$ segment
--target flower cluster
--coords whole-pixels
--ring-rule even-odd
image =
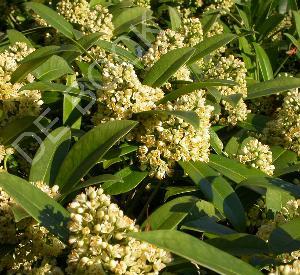
[[[255,168],[259,169],[272,177],[275,167],[272,163],[272,153],[269,146],[263,144],[258,140],[254,138],[250,138],[248,141],[243,144],[238,155],[237,154],[236,159],[240,162],[248,165]]]
[[[209,132],[210,126],[210,118],[213,107],[206,105],[204,95],[205,91],[201,90],[182,96],[176,100],[165,105],[160,105],[159,109],[171,111],[186,111],[193,110],[197,113],[200,123],[198,130],[181,118],[173,116],[153,115],[155,116],[141,118],[141,122],[142,126],[138,128],[135,139],[142,144],[139,148],[138,153],[138,158],[141,164],[142,170],[147,169],[150,173],[149,175],[161,179],[167,175],[170,176],[173,174],[173,169],[177,161],[208,161],[210,142],[210,136]]]
[[[265,138],[271,143],[280,144],[286,148],[295,151],[300,157],[300,94],[299,89],[293,89],[295,90],[288,91],[283,101],[283,105],[277,111],[273,120],[268,123],[266,128],[264,131]]]
[[[151,8],[151,0],[134,0],[132,1],[134,5],[147,8]]]
[[[122,119],[127,119],[131,118],[133,114],[154,109],[156,107],[155,102],[161,99],[164,95],[161,89],[148,86],[142,85],[135,72],[134,68],[131,64],[124,62],[114,62],[108,61],[103,64],[102,79],[102,85],[97,94],[98,96],[98,110],[93,119],[95,124],[115,119],[119,120]]]
[[[102,34],[101,38],[106,40],[110,40],[113,34],[114,27],[112,21],[112,16],[109,12],[108,9],[98,4],[93,7],[91,7],[89,2],[85,0],[61,0],[57,5],[57,9],[58,13],[65,17],[69,22],[78,26],[80,30],[85,34],[89,34],[97,32]]]
[[[68,263],[67,274],[105,274],[104,272],[110,272],[114,274],[158,274],[171,260],[170,254],[165,251],[147,243],[139,241],[125,235],[131,232],[136,232],[139,230],[134,221],[127,217],[123,213],[116,204],[112,203],[110,197],[103,193],[103,189],[90,187],[86,189],[84,193],[79,194],[72,203],[69,204],[68,209],[71,214],[71,220],[69,227],[71,233],[69,240],[72,250],[68,257]]]
[[[234,4],[234,0],[211,0],[204,2],[209,5],[206,9],[207,10],[221,10],[221,14],[226,14],[230,12],[230,10]]]
[[[14,221],[14,217],[12,209],[14,207],[19,207],[14,200],[9,197],[7,193],[0,189],[0,212],[1,216],[0,221],[0,244],[11,244],[15,246],[14,250],[0,258],[0,271],[5,271],[9,274],[19,274],[19,272],[26,274],[39,274],[37,266],[40,261],[47,263],[53,262],[56,257],[61,254],[65,246],[61,241],[48,232],[48,230],[42,226],[38,225],[32,218],[27,218],[17,223]],[[59,195],[57,186],[49,187],[42,182],[32,183],[51,197],[54,198]],[[58,270],[58,268],[53,267],[53,270]]]
[[[42,104],[40,92],[36,90],[30,91],[27,90],[19,91],[25,84],[33,82],[34,78],[30,73],[23,82],[15,83],[10,83],[12,74],[17,68],[21,60],[34,51],[34,49],[29,47],[26,43],[21,43],[17,42],[6,50],[0,54],[0,100],[2,101],[2,105],[4,116],[2,118],[4,121],[13,117],[11,116],[18,116],[35,115],[39,113],[41,104]]]
[[[237,122],[245,120],[249,111],[243,99],[245,99],[247,96],[246,70],[245,65],[242,61],[232,55],[225,57],[215,55],[213,58],[200,64],[204,79],[221,79],[232,80],[237,83],[234,87],[224,86],[217,87],[218,90],[223,97],[228,96],[239,94],[242,97],[236,105],[233,104],[225,99],[221,100],[221,104],[224,109],[218,117],[216,117],[216,121],[218,121],[222,124],[230,124],[235,125]]]

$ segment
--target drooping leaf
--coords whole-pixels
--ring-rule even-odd
[[[159,87],[163,85],[173,74],[185,64],[186,64],[189,59],[193,54],[195,50],[192,48],[182,48],[178,49],[172,50],[162,56],[150,69],[147,73],[142,84],[154,87]]]
[[[193,162],[179,162],[180,165],[193,181],[197,187],[201,190],[207,199],[212,202],[217,209],[227,217],[234,227],[241,231],[245,229],[246,223],[246,218],[244,213],[244,209],[237,195],[234,191],[230,184],[216,172],[212,169],[206,164],[201,162]]]
[[[270,95],[284,92],[290,89],[299,88],[300,86],[300,78],[290,77],[280,77],[278,78],[259,83],[251,85],[248,88],[248,99],[252,99]]]
[[[73,146],[61,165],[59,172],[56,179],[56,184],[60,186],[61,190],[61,193],[67,192],[71,188],[76,187],[81,178],[83,178],[96,163],[106,154],[108,150],[138,124],[134,121],[121,120],[123,121],[113,121],[98,125],[98,126],[91,130],[79,139],[79,141]]]
[[[36,187],[28,182],[16,176],[4,172],[0,174],[0,186],[28,213],[37,221],[46,228],[53,234],[57,237],[66,242],[68,237],[69,231],[68,233],[67,225],[69,218],[69,212],[62,206],[53,199]]]
[[[71,132],[69,128],[64,127],[60,127],[49,133],[49,134],[40,146],[34,158],[30,171],[29,181],[33,182],[42,181],[49,185],[53,184],[61,164],[69,149],[71,140]]]
[[[156,231],[133,233],[129,234],[130,236],[150,243],[167,250],[192,262],[200,265],[218,273],[218,274],[231,275],[249,274],[256,275],[262,274],[258,270],[241,260],[234,257],[229,254],[202,241],[197,238],[179,231],[173,230],[156,230]]]
[[[25,4],[27,8],[32,10],[38,15],[42,18],[50,25],[56,29],[58,31],[67,37],[67,38],[72,39],[74,38],[74,30],[72,26],[64,17],[60,15],[52,9],[40,3],[33,2],[29,2]]]

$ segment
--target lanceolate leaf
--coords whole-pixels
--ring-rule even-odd
[[[238,197],[229,183],[223,178],[219,176],[217,172],[210,168],[207,164],[200,162],[193,162],[178,162],[184,170],[204,194],[207,199],[212,202],[217,209],[227,217],[234,226],[236,228],[239,230],[244,230],[246,225],[246,220],[243,207]]]
[[[290,77],[282,77],[251,85],[248,88],[248,99],[252,99],[279,93],[284,92],[290,89],[299,88],[300,86],[300,78]]]
[[[30,116],[24,116],[26,117],[19,118],[12,121],[8,123],[1,129],[0,134],[1,143],[5,145],[8,145],[13,142],[18,136],[32,125],[37,118],[38,117]]]
[[[172,200],[164,204],[154,211],[143,224],[143,226],[150,226],[151,230],[164,229],[175,229],[182,220],[190,213],[191,209],[195,207],[195,205],[198,200],[196,197],[188,196],[182,196],[184,197],[179,197]]]
[[[72,26],[64,17],[60,15],[52,9],[40,3],[30,2],[26,4],[27,8],[31,9],[42,18],[50,25],[67,37],[67,38],[72,39],[74,38],[74,30]]]
[[[159,87],[163,85],[172,75],[186,63],[193,54],[195,50],[192,48],[179,48],[181,49],[176,49],[169,52],[162,56],[151,68],[147,73],[142,84],[154,87]]]
[[[121,120],[123,121],[114,121],[101,124],[88,132],[74,145],[63,162],[61,166],[55,183],[61,187],[61,193],[67,192],[71,188],[76,187],[81,178],[83,178],[96,163],[106,154],[108,150],[138,124],[134,121]]]
[[[48,185],[52,185],[58,172],[60,166],[69,149],[71,140],[71,132],[69,128],[63,127],[59,127],[50,133],[40,146],[40,147],[35,156],[31,167],[29,179],[31,182],[42,181]]]
[[[218,274],[231,275],[249,274],[254,275],[262,275],[259,271],[247,263],[228,254],[219,249],[212,246],[197,238],[179,231],[173,230],[156,230],[158,231],[142,232],[129,234],[130,236],[150,243],[167,250],[192,262],[198,264],[218,273]]]
[[[204,40],[194,47],[196,50],[191,58],[189,59],[188,64],[191,64],[200,59],[211,53],[221,47],[224,46],[230,42],[237,37],[236,35],[226,33],[228,34],[222,34],[213,36]]]
[[[10,174],[2,172],[4,173],[0,173],[0,186],[27,212],[36,220],[43,226],[45,227],[52,233],[63,241],[67,241],[68,236],[69,232],[68,233],[67,225],[69,218],[69,212],[63,207],[53,199],[39,189],[28,182],[20,178]]]
[[[258,44],[257,43],[253,43],[254,48],[256,53],[257,61],[259,64],[259,65],[263,78],[264,81],[268,80],[273,79],[273,72],[271,64],[268,56],[264,49]]]
[[[99,40],[94,44],[100,47],[106,51],[117,54],[119,56],[124,60],[129,62],[139,69],[143,69],[144,66],[143,65],[141,61],[133,54],[127,50],[121,47],[117,46],[118,45],[107,41],[101,40]]]
[[[32,47],[32,45],[29,39],[27,39],[25,35],[18,31],[13,29],[9,30],[8,29],[7,33],[9,40],[11,44],[12,45],[16,43],[17,42],[21,42],[25,43],[29,46]]]
[[[259,170],[254,168],[248,168],[244,165],[238,162],[219,155],[211,154],[210,157],[209,166],[210,166],[231,180],[237,183],[239,183],[247,179],[252,176],[263,177],[267,176],[266,174]]]
[[[57,92],[83,98],[87,100],[92,100],[93,98],[88,94],[84,93],[79,89],[71,86],[67,86],[62,84],[40,81],[38,82],[34,82],[23,86],[20,90],[20,91],[27,90],[35,90],[53,92]]]
[[[168,8],[171,24],[171,29],[175,31],[181,26],[181,18],[177,10],[177,9],[174,8],[170,6],[168,6]]]
[[[157,102],[157,104],[163,104],[169,101],[170,101],[174,100],[183,95],[193,92],[198,89],[201,89],[209,87],[220,86],[232,86],[236,85],[236,82],[229,80],[216,79],[212,79],[204,82],[198,82],[190,84],[185,85],[182,87],[178,89],[167,94],[164,98]]]
[[[133,189],[139,184],[147,177],[148,173],[140,171],[136,171],[129,167],[126,167],[120,171],[115,174],[115,176],[121,178],[122,180],[123,181],[115,182],[107,182],[102,185],[102,189],[103,188],[105,193],[112,195],[116,195],[128,192]]]
[[[38,79],[44,81],[49,81],[57,79],[67,74],[71,74],[74,73],[70,66],[68,64],[62,57],[55,55],[51,57],[44,63],[39,67],[33,71],[33,75]]]

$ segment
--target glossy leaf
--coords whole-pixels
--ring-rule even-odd
[[[223,34],[215,35],[206,39],[193,47],[196,49],[196,50],[192,57],[189,59],[188,64],[191,64],[211,53],[223,46],[224,46],[230,42],[237,37],[236,35],[227,33],[228,34]]]
[[[155,231],[134,233],[129,234],[130,236],[150,243],[167,250],[192,262],[209,269],[219,274],[230,275],[238,275],[242,274],[261,275],[259,271],[250,265],[241,260],[234,257],[229,254],[202,241],[197,238],[179,231],[173,230],[159,230]]]
[[[120,121],[113,121],[98,125],[98,126],[91,130],[79,139],[79,140],[72,148],[64,160],[61,166],[55,183],[61,187],[61,193],[67,192],[71,188],[77,187],[78,183],[101,158],[104,157],[108,150],[137,125],[137,122],[124,120]]]
[[[246,225],[246,218],[244,213],[244,209],[237,195],[234,191],[230,184],[216,172],[207,165],[207,164],[199,162],[193,162],[179,162],[180,165],[193,181],[197,187],[201,190],[207,199],[212,202],[217,209],[226,216],[233,225],[233,226],[239,230],[244,230]]]
[[[174,8],[170,6],[168,6],[169,15],[171,23],[171,29],[175,31],[179,28],[180,28],[181,24],[181,18],[179,12]]]
[[[74,37],[74,30],[72,26],[64,17],[60,15],[52,9],[40,3],[32,2],[28,2],[30,3],[26,3],[26,7],[32,10],[42,18],[50,25],[60,32],[68,38],[73,39]]]
[[[62,240],[66,241],[69,233],[67,228],[67,224],[69,219],[69,212],[62,206],[53,199],[39,189],[28,182],[20,178],[10,174],[2,172],[4,173],[0,173],[0,186],[27,212],[36,220],[43,226],[56,236]]]
[[[185,64],[186,64],[189,59],[193,54],[195,50],[192,48],[182,48],[178,49],[172,50],[162,56],[150,69],[147,73],[142,84],[154,87],[158,87],[162,86],[166,82],[167,82],[170,77]]]
[[[121,178],[122,180],[123,181],[115,182],[107,182],[102,185],[102,189],[103,188],[105,193],[112,195],[116,195],[121,194],[128,192],[136,187],[147,177],[148,173],[146,172],[136,171],[129,167],[126,167],[120,171],[115,174],[115,176]]]
[[[30,171],[29,181],[33,182],[42,181],[47,184],[50,185],[54,184],[54,181],[59,169],[61,164],[66,156],[70,146],[71,140],[71,132],[69,128],[63,127],[59,127],[50,133],[43,142],[40,146],[34,158]]]
[[[263,78],[264,81],[273,79],[273,72],[271,64],[268,56],[264,49],[258,44],[257,43],[253,43],[253,44],[256,54],[257,61],[259,65]]]
[[[284,92],[290,89],[299,88],[300,86],[300,78],[290,77],[282,77],[251,85],[248,88],[248,99],[252,99],[270,95]]]
[[[32,44],[28,38],[26,38],[26,36],[20,32],[14,29],[9,29],[11,30],[7,30],[7,35],[11,45],[15,44],[17,42],[21,42],[25,43],[29,46],[32,47]]]

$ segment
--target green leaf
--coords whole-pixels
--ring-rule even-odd
[[[181,24],[181,18],[179,12],[174,8],[170,6],[168,6],[169,15],[171,23],[171,29],[175,31],[179,28],[180,28]]]
[[[297,48],[299,52],[300,49],[300,41],[299,41],[293,36],[287,33],[285,33],[285,37],[286,35]]]
[[[146,8],[142,7],[134,7],[130,8],[126,8],[121,10],[121,12],[115,13],[113,17],[114,33],[116,36],[121,34],[122,33],[127,32],[135,25],[144,21],[151,18],[152,12],[152,11]]]
[[[243,95],[238,93],[239,94],[233,94],[225,96],[222,97],[222,99],[228,102],[231,106],[235,108],[240,101],[243,97]]]
[[[280,146],[271,146],[272,156],[272,163],[275,167],[274,174],[274,176],[278,176],[283,174],[286,168],[288,172],[290,166],[294,166],[292,165],[297,162],[297,155],[295,152],[285,149]]]
[[[207,34],[211,29],[212,27],[219,17],[219,15],[218,13],[214,13],[216,14],[206,15],[201,18],[202,27],[203,31],[203,34]]]
[[[9,39],[11,45],[12,45],[18,42],[22,42],[27,44],[28,46],[32,47],[32,44],[29,39],[27,39],[25,35],[24,35],[20,32],[16,30],[12,29],[11,30],[7,30],[8,39]]]
[[[191,58],[189,59],[188,64],[191,64],[211,53],[223,46],[224,46],[230,42],[237,37],[236,35],[228,33],[224,34],[222,34],[213,36],[205,39],[205,40],[194,46],[196,50]]]
[[[34,122],[37,118],[38,117],[30,116],[24,116],[26,117],[19,118],[7,123],[2,129],[1,127],[0,136],[1,144],[5,145],[9,145],[10,144],[22,133],[26,131]]]
[[[102,40],[99,40],[94,44],[100,47],[106,51],[112,53],[114,53],[119,56],[124,60],[127,61],[139,69],[143,69],[144,67],[144,66],[140,60],[133,54],[127,50],[119,46],[118,46],[114,43]]]
[[[139,115],[143,115],[147,116],[149,115],[151,116],[156,115],[164,117],[165,116],[175,116],[180,118],[184,120],[188,123],[192,125],[195,129],[199,129],[200,125],[200,120],[197,114],[193,111],[176,111],[158,110],[153,110],[149,111],[145,111],[137,114]]]
[[[253,44],[256,54],[256,58],[260,68],[263,78],[264,82],[265,81],[273,79],[273,72],[271,64],[268,56],[264,49],[258,44],[253,42]]]
[[[299,39],[300,37],[300,15],[299,11],[293,11],[294,18],[297,32],[298,34]]]
[[[204,232],[215,235],[224,235],[237,233],[237,232],[230,228],[221,224],[218,224],[215,217],[204,216],[199,218],[198,219],[185,222],[184,223],[181,227],[181,229],[184,229],[199,232]]]
[[[206,87],[223,86],[227,86],[231,87],[236,85],[236,82],[229,80],[216,79],[212,79],[204,82],[198,82],[190,84],[184,85],[180,88],[167,94],[160,100],[156,103],[157,105],[167,103],[168,101],[172,101],[183,95],[193,92],[199,89],[208,88]]]
[[[222,154],[223,148],[224,148],[223,144],[221,140],[218,136],[216,132],[211,128],[210,131],[210,142],[211,146],[217,154]]]
[[[164,201],[167,201],[170,197],[175,196],[181,194],[183,194],[197,191],[200,190],[196,187],[192,186],[170,186],[172,187],[167,187],[167,192],[165,194]]]
[[[56,184],[60,186],[62,194],[72,188],[77,186],[80,179],[84,177],[95,164],[104,157],[108,150],[138,124],[134,121],[121,120],[123,121],[113,121],[101,124],[91,130],[79,139],[79,141],[73,146],[61,165],[58,175],[56,179]]]
[[[68,126],[73,129],[80,129],[81,126],[82,116],[84,113],[77,108],[79,107],[81,102],[81,98],[77,96],[73,96],[68,94],[64,94],[63,107],[63,125]],[[76,81],[76,76],[75,74],[73,75],[69,75],[66,80],[66,84],[70,87],[74,87],[78,88],[78,85]]]
[[[67,38],[72,39],[74,38],[74,30],[72,26],[64,17],[60,15],[52,9],[40,3],[30,2],[26,3],[27,8],[32,10],[42,18],[50,25],[53,27],[58,31],[67,37]]]
[[[116,195],[125,193],[130,191],[136,187],[147,177],[148,173],[146,172],[136,171],[129,167],[126,167],[114,175],[122,179],[122,181],[118,182],[107,182],[102,185],[102,189],[103,188],[105,193],[112,195]]]
[[[69,128],[63,127],[59,127],[50,133],[43,142],[40,146],[33,160],[32,165],[30,171],[29,181],[33,182],[42,181],[49,185],[53,185],[54,181],[59,169],[62,162],[66,155],[69,149],[71,140],[71,132]]]
[[[65,45],[60,47],[56,46],[47,46],[36,50],[24,58],[20,63],[20,64],[17,69],[13,72],[11,82],[14,83],[24,79],[27,75],[36,69],[44,63],[53,55],[58,54],[64,52],[77,51],[79,50],[72,45]]]
[[[164,204],[154,211],[147,219],[143,224],[143,227],[150,226],[151,230],[164,229],[175,229],[179,224],[191,211],[195,206],[195,205],[198,200],[196,197],[190,196],[183,196],[174,199]]]
[[[68,64],[62,57],[55,55],[53,55],[44,63],[39,67],[33,71],[33,75],[38,79],[44,81],[49,81],[57,79],[67,74],[71,74],[74,73],[70,66]]]
[[[224,150],[226,154],[227,153],[229,157],[230,158],[234,157],[237,153],[240,145],[238,141],[239,140],[238,137],[234,136],[233,137],[232,136],[226,145]]]
[[[210,166],[214,169],[216,170],[226,177],[233,181],[237,183],[239,183],[247,179],[252,176],[262,177],[266,176],[266,174],[259,170],[254,168],[248,168],[244,165],[238,162],[219,155],[211,154],[210,156],[210,160],[208,164]]]
[[[53,199],[39,189],[28,182],[20,178],[10,174],[4,172],[0,174],[0,186],[27,212],[37,221],[46,228],[53,234],[60,239],[65,242],[67,241],[69,232],[68,233],[67,225],[69,218],[69,212],[62,206]]]
[[[300,78],[290,77],[280,77],[275,79],[251,85],[248,88],[248,95],[247,99],[252,99],[270,95],[284,92],[290,89],[299,88],[300,86]]]
[[[259,177],[254,175],[249,177],[248,178],[248,179],[241,182],[238,186],[238,187],[242,187],[244,186],[249,187],[255,191],[259,192],[260,194],[264,194],[257,190],[257,187],[267,189],[278,190],[276,191],[283,192],[281,196],[285,199],[282,204],[284,206],[288,200],[292,199],[292,197],[288,194],[290,194],[296,197],[300,197],[300,187],[291,183],[278,178],[274,178],[265,176],[266,177]]]
[[[276,27],[281,23],[284,18],[284,16],[279,14],[274,14],[265,20],[264,24],[261,24],[258,28],[257,30],[259,34],[259,40],[262,40],[268,37],[269,33],[276,33]]]
[[[248,118],[244,121],[238,122],[238,126],[239,126],[247,130],[258,132],[261,132],[266,126],[266,125],[270,120],[270,118],[266,116],[257,114],[248,114],[247,117]]]
[[[245,234],[241,233],[236,234],[224,235],[223,236],[207,240],[206,242],[226,252],[236,256],[251,256],[257,254],[264,254],[269,252],[268,246],[266,242],[258,237],[254,235]]]
[[[279,254],[284,253],[295,251],[300,249],[300,230],[299,232],[300,224],[300,218],[296,218],[286,223],[281,225],[272,232],[269,239],[269,245],[272,251],[273,251]]]
[[[243,261],[232,256],[202,241],[197,238],[179,231],[173,230],[156,230],[158,231],[143,232],[127,234],[135,238],[155,245],[169,251],[190,261],[214,271],[219,274],[230,275],[235,275],[246,274],[257,275],[262,274],[256,269]]]
[[[229,183],[216,172],[212,169],[206,164],[201,162],[193,162],[179,162],[180,165],[193,181],[197,187],[201,190],[207,199],[212,202],[217,209],[227,217],[234,227],[241,231],[245,229],[246,224],[246,220],[243,207],[237,195]]]
[[[90,101],[94,98],[88,94],[84,93],[80,90],[74,87],[70,86],[66,86],[62,84],[40,81],[38,82],[34,82],[24,85],[20,90],[20,91],[27,90],[35,90],[51,92],[57,92],[83,98]]]
[[[167,82],[170,77],[185,64],[186,64],[189,59],[193,54],[195,50],[192,48],[182,48],[178,49],[172,50],[162,56],[150,69],[147,73],[142,84],[154,87],[158,87],[162,86],[166,82]]]

